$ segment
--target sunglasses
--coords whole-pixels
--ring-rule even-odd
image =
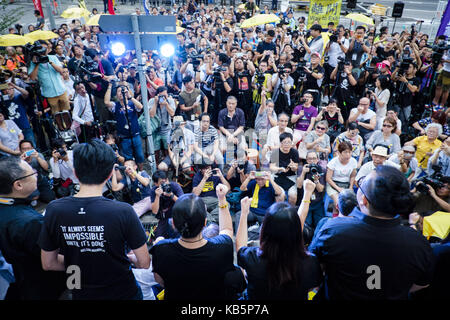
[[[393,126],[392,125],[384,124],[383,123],[383,127],[387,127],[392,128]]]
[[[325,127],[321,127],[317,126],[316,129],[318,129],[324,131],[327,129]]]

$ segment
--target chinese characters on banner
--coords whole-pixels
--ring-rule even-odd
[[[307,28],[309,29],[314,23],[314,21],[318,21],[323,28],[327,28],[328,22],[334,22],[337,26],[339,23],[341,7],[342,0],[310,0],[310,6],[308,18],[308,23]]]
[[[34,3],[35,10],[39,10],[41,16],[44,17],[44,15],[42,7],[41,0],[33,0],[33,5]]]

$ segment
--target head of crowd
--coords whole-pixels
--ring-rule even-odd
[[[193,2],[150,8],[149,15],[174,15],[183,31],[178,33],[174,56],[165,57],[159,48],[144,48],[140,57],[131,49],[116,57],[111,47],[100,45],[101,27],[82,24],[78,18],[53,30],[59,37],[23,46],[12,46],[0,51],[0,230],[0,262],[11,265],[15,281],[10,281],[6,299],[247,300],[314,300],[431,299],[449,295],[448,277],[450,213],[450,50],[445,35],[429,42],[429,36],[413,28],[391,33],[387,27],[356,26],[352,30],[332,22],[325,26],[294,15],[291,7],[284,11],[250,0],[242,7]],[[280,21],[241,29],[242,22],[258,13],[274,13]],[[67,287],[65,270],[78,265],[82,275],[78,287]],[[38,13],[38,24],[27,26],[25,33],[46,28]],[[9,33],[24,33],[23,27],[17,24]]]

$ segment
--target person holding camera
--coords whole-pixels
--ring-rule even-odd
[[[155,239],[161,236],[165,238],[173,238],[177,237],[177,232],[173,230],[173,229],[169,222],[172,217],[172,213],[171,211],[173,206],[180,196],[182,196],[184,193],[180,186],[174,182],[169,182],[166,172],[159,170],[152,175],[153,186],[150,191],[151,207],[152,212],[158,220],[158,224],[154,235]]]
[[[59,139],[54,142],[54,147],[52,153],[52,157],[49,161],[54,180],[53,182],[55,187],[56,184],[55,192],[58,197],[62,197],[70,195],[71,192],[73,192],[74,184],[78,184],[78,179],[74,173],[73,154],[72,150],[68,150],[66,144],[63,139]]]
[[[416,186],[412,191],[415,197],[416,201],[416,205],[413,211],[422,214],[426,214],[433,213],[439,211],[450,212],[450,180],[449,176],[441,176],[434,184],[430,184],[431,181],[422,181],[417,182]],[[426,179],[430,180],[430,178]]]
[[[126,87],[118,87],[116,93],[117,102],[111,102],[111,96],[112,84],[110,81],[105,96],[104,103],[113,114],[117,123],[116,127],[118,135],[121,139],[121,148],[123,155],[126,159],[135,159],[140,169],[142,169],[145,159],[142,147],[142,143],[141,141],[138,120],[138,111],[142,111],[143,105],[133,97]]]
[[[320,106],[322,81],[323,82],[325,72],[324,68],[320,64],[321,54],[318,52],[312,52],[310,55],[310,68],[306,67],[307,66],[303,67],[306,74],[306,78],[303,83],[303,92],[309,92],[313,94],[313,99],[312,104],[316,106]]]
[[[330,76],[330,80],[335,81],[334,91],[330,97],[337,100],[337,104],[341,109],[343,118],[345,122],[348,120],[349,114],[351,109],[357,105],[356,92],[358,75],[353,71],[353,66],[349,60],[339,60],[337,65],[332,72]]]
[[[219,200],[216,194],[217,187],[222,184],[227,187],[227,190],[230,190],[230,186],[228,182],[223,175],[221,169],[217,168],[212,169],[212,166],[203,161],[202,163],[198,164],[198,171],[194,176],[192,182],[192,193],[199,197],[201,197],[207,208],[208,214],[208,221],[211,222],[218,223],[219,208],[218,207]]]
[[[95,136],[94,128],[93,127],[94,121],[94,117],[91,104],[90,98],[88,94],[84,84],[79,82],[74,85],[76,91],[76,95],[74,99],[74,107],[72,113],[73,124],[72,126],[77,134],[80,142],[86,142]]]
[[[346,53],[346,60],[351,61],[354,73],[355,71],[358,79],[359,78],[361,71],[360,67],[362,59],[364,53],[370,54],[370,47],[367,46],[364,41],[364,37],[367,29],[363,26],[357,26],[355,32],[351,38],[350,43],[348,49]]]
[[[242,152],[238,152],[234,160],[230,164],[225,167],[224,172],[227,172],[226,178],[230,185],[231,190],[234,190],[235,188],[239,188],[251,172],[256,170],[256,166],[253,162],[248,160],[247,153],[244,149]]]
[[[40,41],[34,45],[38,53],[34,54],[32,49],[32,56],[28,72],[31,80],[39,82],[42,96],[46,98],[51,108],[53,114],[67,110],[70,110],[70,103],[62,77],[63,71],[63,66],[56,56],[52,55],[48,55],[48,45],[45,41]]]
[[[432,168],[437,166],[437,167],[441,168],[441,171],[444,176],[450,176],[450,137],[447,137],[443,142],[439,148],[440,149],[436,149],[434,153],[429,160],[427,172],[431,175],[436,171]]]
[[[299,34],[299,41],[300,39],[302,45],[306,51],[306,53],[304,57],[304,61],[310,61],[312,53],[316,52],[320,54],[323,52],[323,48],[324,42],[321,34],[322,32],[322,28],[320,24],[314,24],[310,27],[310,31],[311,39],[307,42],[308,38],[306,40],[303,34]]]
[[[396,103],[396,107],[399,113],[399,117],[403,125],[403,129],[408,128],[412,107],[414,95],[419,92],[420,84],[420,79],[416,77],[417,65],[413,62],[408,62],[408,66],[406,70],[401,70],[397,67],[392,74],[392,80],[396,82],[396,93],[398,94]]]
[[[273,74],[271,81],[272,81],[273,93],[272,98],[275,104],[275,110],[278,114],[284,112],[291,113],[291,99],[290,90],[294,85],[294,81],[290,74],[292,71],[292,67],[291,63],[285,63],[282,67],[278,68],[278,72]]]
[[[114,135],[109,133],[108,135],[107,133],[104,139],[104,142],[112,148],[116,156],[116,163],[120,165],[123,165],[125,161],[125,158],[119,153],[119,149],[116,143],[116,139],[115,139]]]
[[[263,55],[267,55],[271,53],[269,52],[272,51],[274,55],[275,54],[277,53],[277,49],[275,44],[273,41],[275,37],[275,31],[271,29],[272,30],[268,30],[264,38],[264,40],[259,42],[255,53],[255,56],[257,60],[262,59]]]
[[[208,99],[204,93],[199,89],[195,85],[195,81],[192,76],[188,75],[183,78],[184,90],[181,91],[179,95],[178,107],[181,112],[184,113],[186,119],[188,123],[193,129],[192,132],[200,125],[199,120],[199,116],[204,112],[205,114],[208,110]]]
[[[233,90],[233,94],[238,100],[238,106],[242,109],[248,114],[251,121],[248,125],[250,127],[254,127],[254,113],[252,99],[252,78],[255,73],[255,67],[252,62],[252,61],[247,58],[247,53],[243,53],[243,56],[239,56],[235,55],[231,58],[230,69],[230,75],[234,81]]]
[[[112,174],[111,187],[112,185],[112,191],[116,192],[120,191],[126,187],[129,190],[133,204],[138,202],[149,196],[151,191],[150,182],[150,177],[146,171],[137,171],[138,168],[134,160],[125,160],[124,167],[120,167],[116,164],[114,165],[115,169]],[[116,170],[122,170],[123,179],[120,181],[117,180]]]

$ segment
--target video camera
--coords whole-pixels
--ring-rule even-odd
[[[91,82],[95,82],[101,79],[101,76],[93,74],[94,72],[98,72],[98,63],[92,60],[82,60],[79,64],[77,70],[76,68],[76,73],[83,79],[85,75],[89,76],[87,81]]]
[[[193,51],[192,51],[188,57],[191,59],[194,70],[197,70],[198,66],[200,65],[201,61],[204,57],[204,55],[198,54],[195,50]]]
[[[437,68],[442,58],[443,54],[445,51],[450,49],[450,44],[446,43],[444,39],[440,40],[439,41],[436,45],[432,46],[433,53],[432,54],[432,64],[434,68]]]
[[[344,67],[347,65],[351,65],[351,62],[343,57],[339,57],[337,58],[338,62],[338,72],[342,72],[344,71]]]
[[[334,31],[332,35],[329,36],[329,42],[331,43],[336,42],[338,41],[339,31],[335,30],[337,31]]]
[[[398,76],[402,76],[406,73],[409,68],[409,65],[413,63],[414,63],[414,61],[413,59],[408,57],[404,57],[401,61],[399,65]]]
[[[227,69],[219,66],[214,69],[213,74],[214,81],[218,84],[222,83],[222,81],[221,74],[219,73],[226,71]]]
[[[37,64],[42,63],[48,63],[49,59],[47,55],[45,55],[47,50],[47,49],[40,44],[35,42],[34,44],[29,44],[25,45],[25,48],[29,58],[29,60],[32,60],[35,56],[37,60],[36,62]]]
[[[256,70],[255,78],[256,80],[256,86],[258,87],[262,87],[265,81],[265,74],[261,72],[258,70]]]
[[[428,175],[423,177],[416,180],[416,184],[415,186],[417,191],[424,194],[430,194],[429,187],[428,189],[427,184],[431,186],[435,190],[444,186],[444,184],[449,182],[449,177],[444,176],[441,171],[442,169],[441,167],[437,165],[433,165],[432,168],[435,172],[431,175]]]

